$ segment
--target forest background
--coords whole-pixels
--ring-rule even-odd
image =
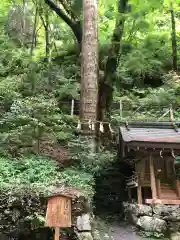
[[[101,144],[99,152],[93,154],[88,138],[80,136],[77,132],[77,126],[79,118],[81,81],[80,64],[80,54],[82,35],[82,0],[67,0],[54,1],[48,0],[31,0],[17,1],[3,0],[0,4],[0,47],[1,51],[0,66],[0,193],[1,202],[5,197],[9,205],[4,207],[9,208],[15,196],[29,199],[29,192],[33,193],[39,197],[58,185],[66,185],[82,189],[91,201],[96,191],[95,182],[96,178],[112,165],[116,158],[116,146],[113,139],[105,145]],[[115,133],[120,121],[136,119],[137,120],[169,120],[168,112],[170,104],[174,111],[174,117],[177,122],[180,118],[180,81],[178,75],[180,64],[179,54],[180,48],[180,2],[167,0],[158,1],[122,0],[100,0],[98,25],[99,35],[99,93],[102,98],[101,106],[103,114],[99,115],[99,120],[109,122]],[[31,209],[26,210],[26,220],[43,226],[43,212]],[[2,228],[11,230],[15,227],[5,222]],[[72,116],[72,100],[75,102],[74,111]]]

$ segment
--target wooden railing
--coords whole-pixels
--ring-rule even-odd
[[[175,184],[175,187],[178,198],[180,199],[180,175],[178,174],[177,173],[175,169],[176,176],[175,177],[175,182],[174,180]]]
[[[157,175],[156,178],[156,184],[157,198],[160,199],[161,199],[161,191],[163,186],[165,185],[169,185],[169,187],[174,189],[175,190],[178,197],[180,200],[180,179],[178,179],[173,176],[170,177],[166,179],[163,179],[166,181],[162,181],[164,180],[160,178],[160,175]],[[128,189],[133,188],[140,186],[151,186],[151,183],[150,174],[148,173],[143,174],[143,176],[139,173],[134,173],[132,176],[126,179],[126,185]]]
[[[149,173],[145,174],[144,173],[142,178],[140,173],[134,173],[133,175],[126,180],[126,183],[127,187],[137,187],[139,183],[143,186],[144,185],[149,185],[150,187],[150,175]]]
[[[175,186],[178,198],[180,199],[180,181],[177,177],[177,179],[175,179]]]
[[[129,188],[133,187],[137,187],[138,185],[138,176],[136,173],[134,174],[126,180],[126,186]]]

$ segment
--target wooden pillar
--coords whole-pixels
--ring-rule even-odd
[[[74,114],[74,102],[75,104],[74,99],[72,99],[71,106],[71,116],[75,115]]]
[[[160,180],[160,178],[158,176],[157,181],[157,193],[159,200],[161,197],[161,188],[160,183],[161,185]]]
[[[177,180],[175,165],[175,160],[173,157],[172,161],[173,161],[172,165],[173,169],[173,175],[174,175],[173,179],[175,180],[174,183],[174,187],[175,187],[178,198],[180,199],[180,181],[178,178]]]
[[[57,227],[56,226],[55,231],[54,240],[59,240],[60,236],[59,228]]]
[[[152,199],[155,200],[157,199],[157,195],[156,182],[155,175],[154,166],[152,154],[151,153],[149,157],[150,169],[150,173],[151,185],[152,195]]]
[[[140,164],[140,176],[142,183],[144,181],[145,175],[145,163],[146,159],[144,158],[142,158]]]
[[[176,179],[176,189],[179,200],[180,198],[180,180],[178,179]]]
[[[138,203],[138,204],[142,204],[142,189],[141,185],[138,185],[137,189]]]
[[[142,172],[140,170],[141,166],[141,162],[136,162],[135,166],[136,172],[138,176],[138,181],[137,192],[138,204],[142,204],[142,193],[141,180],[141,176],[140,172]]]

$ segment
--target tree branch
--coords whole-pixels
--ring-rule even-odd
[[[66,22],[69,26],[73,26],[74,24],[72,20],[64,13],[62,9],[55,4],[52,0],[45,0],[45,2],[56,14]]]
[[[47,5],[59,16],[62,20],[68,24],[68,25],[72,30],[76,38],[78,43],[81,45],[82,37],[82,30],[81,25],[79,21],[74,22],[71,18],[66,15],[60,7],[55,4],[52,0],[44,0]]]
[[[171,5],[170,13],[171,15],[171,24],[172,28],[171,33],[172,49],[173,66],[173,69],[176,73],[177,69],[177,46],[176,31],[176,26],[175,17],[174,10],[172,4]]]
[[[61,2],[61,4],[65,10],[68,15],[72,18],[73,18],[73,20],[77,19],[74,14],[71,8],[68,8],[68,6],[67,2],[64,2],[63,0],[59,1]]]

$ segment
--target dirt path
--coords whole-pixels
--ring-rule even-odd
[[[135,230],[133,226],[129,225],[126,224],[128,223],[113,223],[110,228],[109,231],[109,236],[112,236],[113,240],[141,240],[150,239],[148,238],[142,238],[135,233]]]

